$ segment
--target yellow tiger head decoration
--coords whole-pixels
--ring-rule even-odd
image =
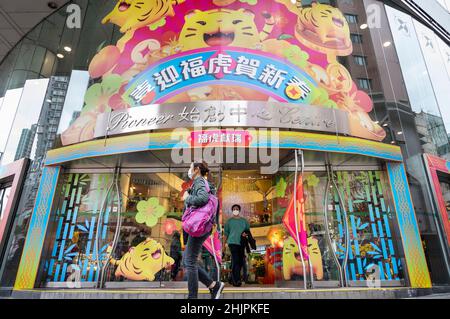
[[[216,9],[215,10],[205,11],[196,10],[187,15],[185,24],[179,38],[179,42],[183,51],[187,51],[200,48],[204,48],[216,46],[232,46],[256,49],[260,47],[262,42],[272,31],[275,23],[273,17],[267,13],[263,13],[267,23],[260,34],[254,20],[255,16],[253,12],[243,9],[238,10]]]
[[[304,7],[299,9],[298,16],[298,20],[296,28],[296,38],[305,45],[320,52],[329,53],[342,56],[346,56],[352,53],[353,47],[350,37],[350,29],[347,21],[344,15],[339,9],[326,4],[322,4],[313,2],[311,7]]]
[[[135,247],[132,247],[120,260],[110,259],[111,264],[117,266],[115,273],[116,277],[123,277],[135,281],[155,281],[155,276],[161,269],[169,267],[174,264],[175,260],[167,255],[162,245],[151,238],[147,238],[146,240]]]
[[[283,276],[285,280],[291,280],[293,275],[303,275],[303,265],[301,259],[300,251],[298,246],[296,242],[292,237],[288,237],[284,242],[282,259],[283,263]],[[323,272],[322,255],[318,244],[318,240],[313,237],[307,237],[307,243],[309,258],[309,262],[307,260],[305,263],[306,270],[309,271],[309,263],[311,261],[312,268],[315,276],[317,280],[323,280]]]
[[[102,21],[103,24],[112,23],[118,25],[121,33],[126,33],[126,32],[150,25],[162,19],[167,16],[174,16],[174,11],[173,6],[184,2],[187,0],[119,0],[114,8]]]

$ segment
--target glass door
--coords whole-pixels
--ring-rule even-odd
[[[276,193],[274,223],[276,227],[271,236],[272,248],[271,260],[276,271],[276,285],[284,287],[293,287],[306,289],[317,286],[338,287],[340,282],[340,274],[338,261],[335,252],[342,243],[337,222],[339,217],[335,208],[332,204],[332,198],[329,194],[332,190],[329,184],[328,176],[322,154],[306,154],[300,151],[291,155],[286,164],[280,168],[280,172],[274,179]]]
[[[376,160],[337,154],[304,153],[300,151],[284,164],[275,178],[276,197],[274,211],[274,224],[277,230],[273,232],[272,241],[273,255],[271,259],[275,268],[277,285],[302,288],[357,286],[375,287],[380,286],[395,286],[404,284],[403,258],[395,221],[395,216],[386,173]]]
[[[336,155],[328,157],[328,165],[333,182],[330,190],[331,196],[329,205],[335,213],[337,218],[334,226],[339,243],[336,252],[337,257],[343,266],[345,286],[360,286],[372,288],[384,286],[398,286],[404,284],[404,265],[400,238],[397,231],[396,217],[391,195],[389,181],[385,169],[375,160],[355,156]]]
[[[222,213],[222,229],[228,229],[230,237],[235,238],[235,233],[240,227],[236,220],[248,223],[252,236],[255,241],[255,246],[248,245],[241,240],[241,244],[243,264],[239,276],[237,281],[241,281],[242,286],[249,286],[262,285],[267,286],[274,285],[275,281],[274,267],[270,262],[272,252],[271,233],[277,228],[273,218],[275,213],[274,209],[275,189],[272,175],[261,174],[259,170],[238,169],[239,165],[222,172],[222,187],[221,191]],[[235,253],[236,243],[233,238],[233,243],[223,241],[223,259],[221,272],[222,280],[227,283],[232,283],[232,252]],[[240,205],[241,213],[239,217],[233,217],[232,211],[233,205]]]

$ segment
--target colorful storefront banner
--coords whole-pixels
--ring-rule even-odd
[[[58,165],[57,167],[44,167],[38,191],[36,200],[28,230],[27,236],[20,263],[15,283],[14,290],[34,288],[42,250],[44,245],[44,241],[50,216],[51,209],[57,185],[59,174],[61,169]]]
[[[61,136],[63,146],[93,139],[97,118],[101,115],[112,111],[125,110],[144,105],[151,109],[156,103],[167,103],[167,109],[173,103],[184,103],[206,101],[233,101],[288,102],[304,105],[305,109],[314,106],[338,110],[347,114],[351,135],[382,142],[386,135],[385,130],[368,115],[373,109],[373,102],[367,93],[357,87],[346,67],[338,62],[338,57],[351,55],[353,49],[349,26],[342,12],[331,5],[314,2],[305,7],[300,0],[294,5],[291,0],[231,0],[179,1],[163,0],[159,2],[143,0],[137,5],[128,0],[118,2],[114,9],[106,16],[103,22],[118,25],[123,35],[116,44],[106,46],[100,49],[91,61],[89,68],[90,77],[96,82],[86,91],[82,113]]]
[[[450,162],[438,157],[428,154],[424,154],[425,162],[428,167],[432,182],[433,192],[437,202],[441,219],[443,229],[444,229],[448,244],[450,245],[450,214],[447,208],[447,205],[444,198],[438,174],[438,172],[448,175],[450,175]]]
[[[335,136],[335,135],[316,134],[304,132],[272,131],[261,132],[256,130],[249,131],[250,136],[248,148],[298,149],[333,152],[368,156],[393,161],[403,161],[401,149],[397,146],[356,138]],[[185,131],[169,132],[150,133],[117,137],[86,142],[49,151],[46,158],[46,165],[57,165],[66,162],[82,159],[152,150],[176,150],[184,149],[188,152],[192,145],[192,132],[186,129]],[[222,147],[235,147],[235,145],[226,145]]]
[[[392,162],[387,164],[387,168],[397,217],[400,234],[402,241],[408,272],[409,281],[412,288],[431,288],[432,285],[423,247],[419,229],[413,205],[405,168],[403,163],[394,163]]]

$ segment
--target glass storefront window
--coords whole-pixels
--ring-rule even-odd
[[[382,170],[338,170],[334,173],[337,189],[328,183],[327,171],[322,170],[308,171],[298,177],[297,194],[302,254],[298,247],[295,233],[294,206],[294,172],[282,171],[274,175],[264,175],[256,170],[227,170],[211,176],[221,202],[220,226],[222,230],[232,216],[231,209],[235,203],[242,207],[241,217],[248,221],[256,247],[246,252],[242,276],[247,285],[302,287],[304,279],[310,282],[312,268],[315,287],[338,287],[341,276],[339,268],[344,265],[346,243],[345,238],[344,207],[348,217],[349,249],[345,272],[350,286],[370,285],[375,275],[383,285],[402,285],[404,277],[402,254],[397,235],[395,217],[386,175]],[[64,174],[61,180],[60,198],[56,201],[47,239],[47,253],[43,256],[44,285],[66,284],[78,273],[82,282],[93,284],[101,280],[108,288],[141,286],[158,287],[185,281],[182,259],[186,236],[182,230],[181,219],[184,206],[182,195],[191,186],[185,171],[156,170],[146,173],[121,173],[118,179],[119,195],[113,186],[115,180],[113,174]],[[221,280],[229,283],[231,276],[231,251],[222,238]],[[215,260],[210,251],[204,247],[199,262],[214,278],[217,274]],[[99,250],[97,262],[97,245]]]
[[[103,221],[105,231],[98,237],[96,232],[99,217],[102,210],[102,203],[106,202],[105,198],[109,195],[108,190],[112,180],[112,174],[64,174],[61,179],[61,186],[60,197],[55,203],[54,212],[49,227],[50,232],[47,237],[48,249],[43,268],[43,282],[68,282],[72,273],[77,273],[81,282],[92,282],[98,279],[99,273],[97,255],[100,262],[104,262],[108,246],[109,233],[107,229],[113,227],[109,224],[109,214],[117,209],[117,202],[113,201],[112,205],[106,205]]]
[[[11,189],[11,185],[0,185],[0,222],[1,222],[4,216],[5,209],[6,209],[10,194]],[[3,239],[1,238],[0,238],[1,241]]]

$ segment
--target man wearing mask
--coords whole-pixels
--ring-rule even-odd
[[[236,204],[232,206],[232,212],[233,216],[226,222],[224,230],[225,238],[231,253],[232,259],[231,263],[232,275],[232,285],[238,287],[242,285],[241,278],[241,269],[242,271],[245,256],[244,255],[244,249],[241,245],[241,237],[244,231],[250,231],[250,225],[248,221],[240,216],[241,212],[241,207]]]

